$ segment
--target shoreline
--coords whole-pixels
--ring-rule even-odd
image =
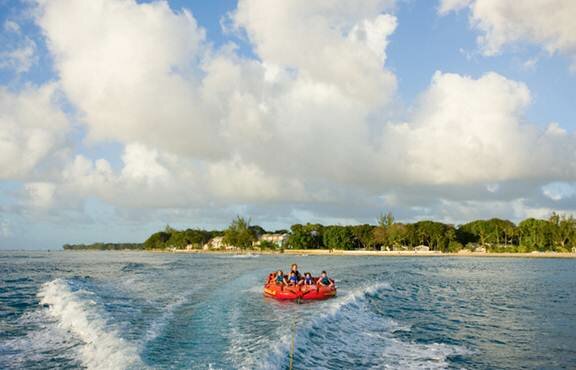
[[[276,251],[259,251],[255,250],[239,251],[228,251],[214,250],[210,251],[202,250],[149,250],[149,252],[164,253],[202,254],[211,255],[209,254],[229,255],[289,255],[312,256],[367,256],[390,257],[473,257],[496,258],[500,257],[507,258],[551,258],[576,259],[576,253],[568,252],[542,252],[520,253],[470,252],[446,253],[434,251],[371,251],[349,250],[308,249],[286,249],[283,253]]]

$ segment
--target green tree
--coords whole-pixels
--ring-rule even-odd
[[[551,224],[552,243],[558,251],[568,251],[568,245],[574,246],[576,242],[576,221],[573,216],[561,216],[555,213],[553,213],[548,222]]]
[[[151,235],[144,243],[144,248],[147,249],[162,249],[167,247],[166,242],[170,239],[171,235],[171,234],[164,231],[160,231]]]
[[[372,225],[365,224],[352,227],[352,232],[357,242],[358,247],[368,250],[374,248],[373,235],[373,231],[376,227]]]
[[[523,221],[518,225],[520,236],[520,245],[527,248],[527,251],[536,250],[544,251],[552,249],[553,244],[554,224],[546,220],[542,220],[530,218]]]
[[[414,224],[413,225],[415,235],[419,244],[429,246],[431,250],[448,251],[449,242],[456,239],[456,233],[454,227],[451,225],[444,224],[439,222],[429,221],[420,221]]]
[[[296,224],[291,226],[291,233],[288,240],[288,246],[293,249],[317,249],[323,247],[323,231],[324,227],[319,224],[308,224],[302,225],[300,224]]]
[[[223,242],[229,245],[238,247],[242,249],[246,249],[252,246],[252,244],[256,239],[254,232],[250,227],[250,221],[242,217],[238,216],[232,222],[230,226],[224,231],[224,237]]]
[[[389,211],[389,212],[380,215],[378,219],[378,225],[382,227],[387,227],[393,225],[395,221],[393,214]]]
[[[328,226],[324,228],[323,237],[323,242],[324,246],[333,249],[342,249],[349,250],[357,248],[359,244],[355,236],[354,235],[350,226]]]
[[[250,228],[255,236],[258,238],[259,237],[262,235],[267,233],[265,229],[258,225],[251,225]]]

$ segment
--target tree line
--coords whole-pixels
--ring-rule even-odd
[[[182,249],[189,247],[200,249],[215,237],[221,237],[223,244],[245,249],[255,248],[259,237],[266,233],[287,234],[287,238],[280,248],[305,249],[380,250],[412,250],[419,246],[427,246],[431,251],[457,252],[463,249],[475,250],[482,248],[489,252],[519,252],[546,251],[569,252],[576,247],[576,220],[571,216],[562,216],[555,213],[548,219],[528,218],[517,224],[503,219],[476,220],[460,225],[455,225],[427,220],[410,223],[396,222],[392,214],[388,212],[379,218],[377,224],[348,225],[294,224],[287,230],[267,231],[259,225],[250,225],[250,220],[242,217],[235,218],[227,229],[209,231],[201,229],[176,230],[168,226],[163,230],[153,234],[142,244],[127,244],[99,243],[88,245],[65,245],[63,249],[164,249],[171,248]],[[274,243],[267,241],[259,241],[256,247],[262,249],[280,249]]]
[[[63,247],[64,250],[138,250],[143,249],[143,243],[93,243],[91,244],[64,244]]]

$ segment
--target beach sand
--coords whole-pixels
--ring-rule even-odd
[[[370,256],[393,257],[491,257],[540,258],[576,258],[576,253],[544,252],[518,253],[503,253],[477,252],[461,251],[457,253],[444,253],[436,251],[373,251],[351,250],[306,249],[285,249],[283,253],[274,251],[261,251],[253,250],[245,251],[199,250],[155,250],[155,252],[187,253],[204,254],[229,254],[236,255],[240,254],[269,255],[283,254],[288,255],[312,255],[316,256],[320,255],[329,256]]]

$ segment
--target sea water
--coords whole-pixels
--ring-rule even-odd
[[[442,369],[446,368],[487,369],[576,369],[576,260],[551,259],[415,257],[239,256],[126,252],[0,252],[0,369],[81,368],[102,369],[287,369],[291,361],[294,369]],[[299,263],[300,271],[316,274],[325,268],[338,284],[338,296],[332,300],[299,304],[272,300],[262,296],[263,282],[269,272],[280,268],[286,271],[291,262]]]

